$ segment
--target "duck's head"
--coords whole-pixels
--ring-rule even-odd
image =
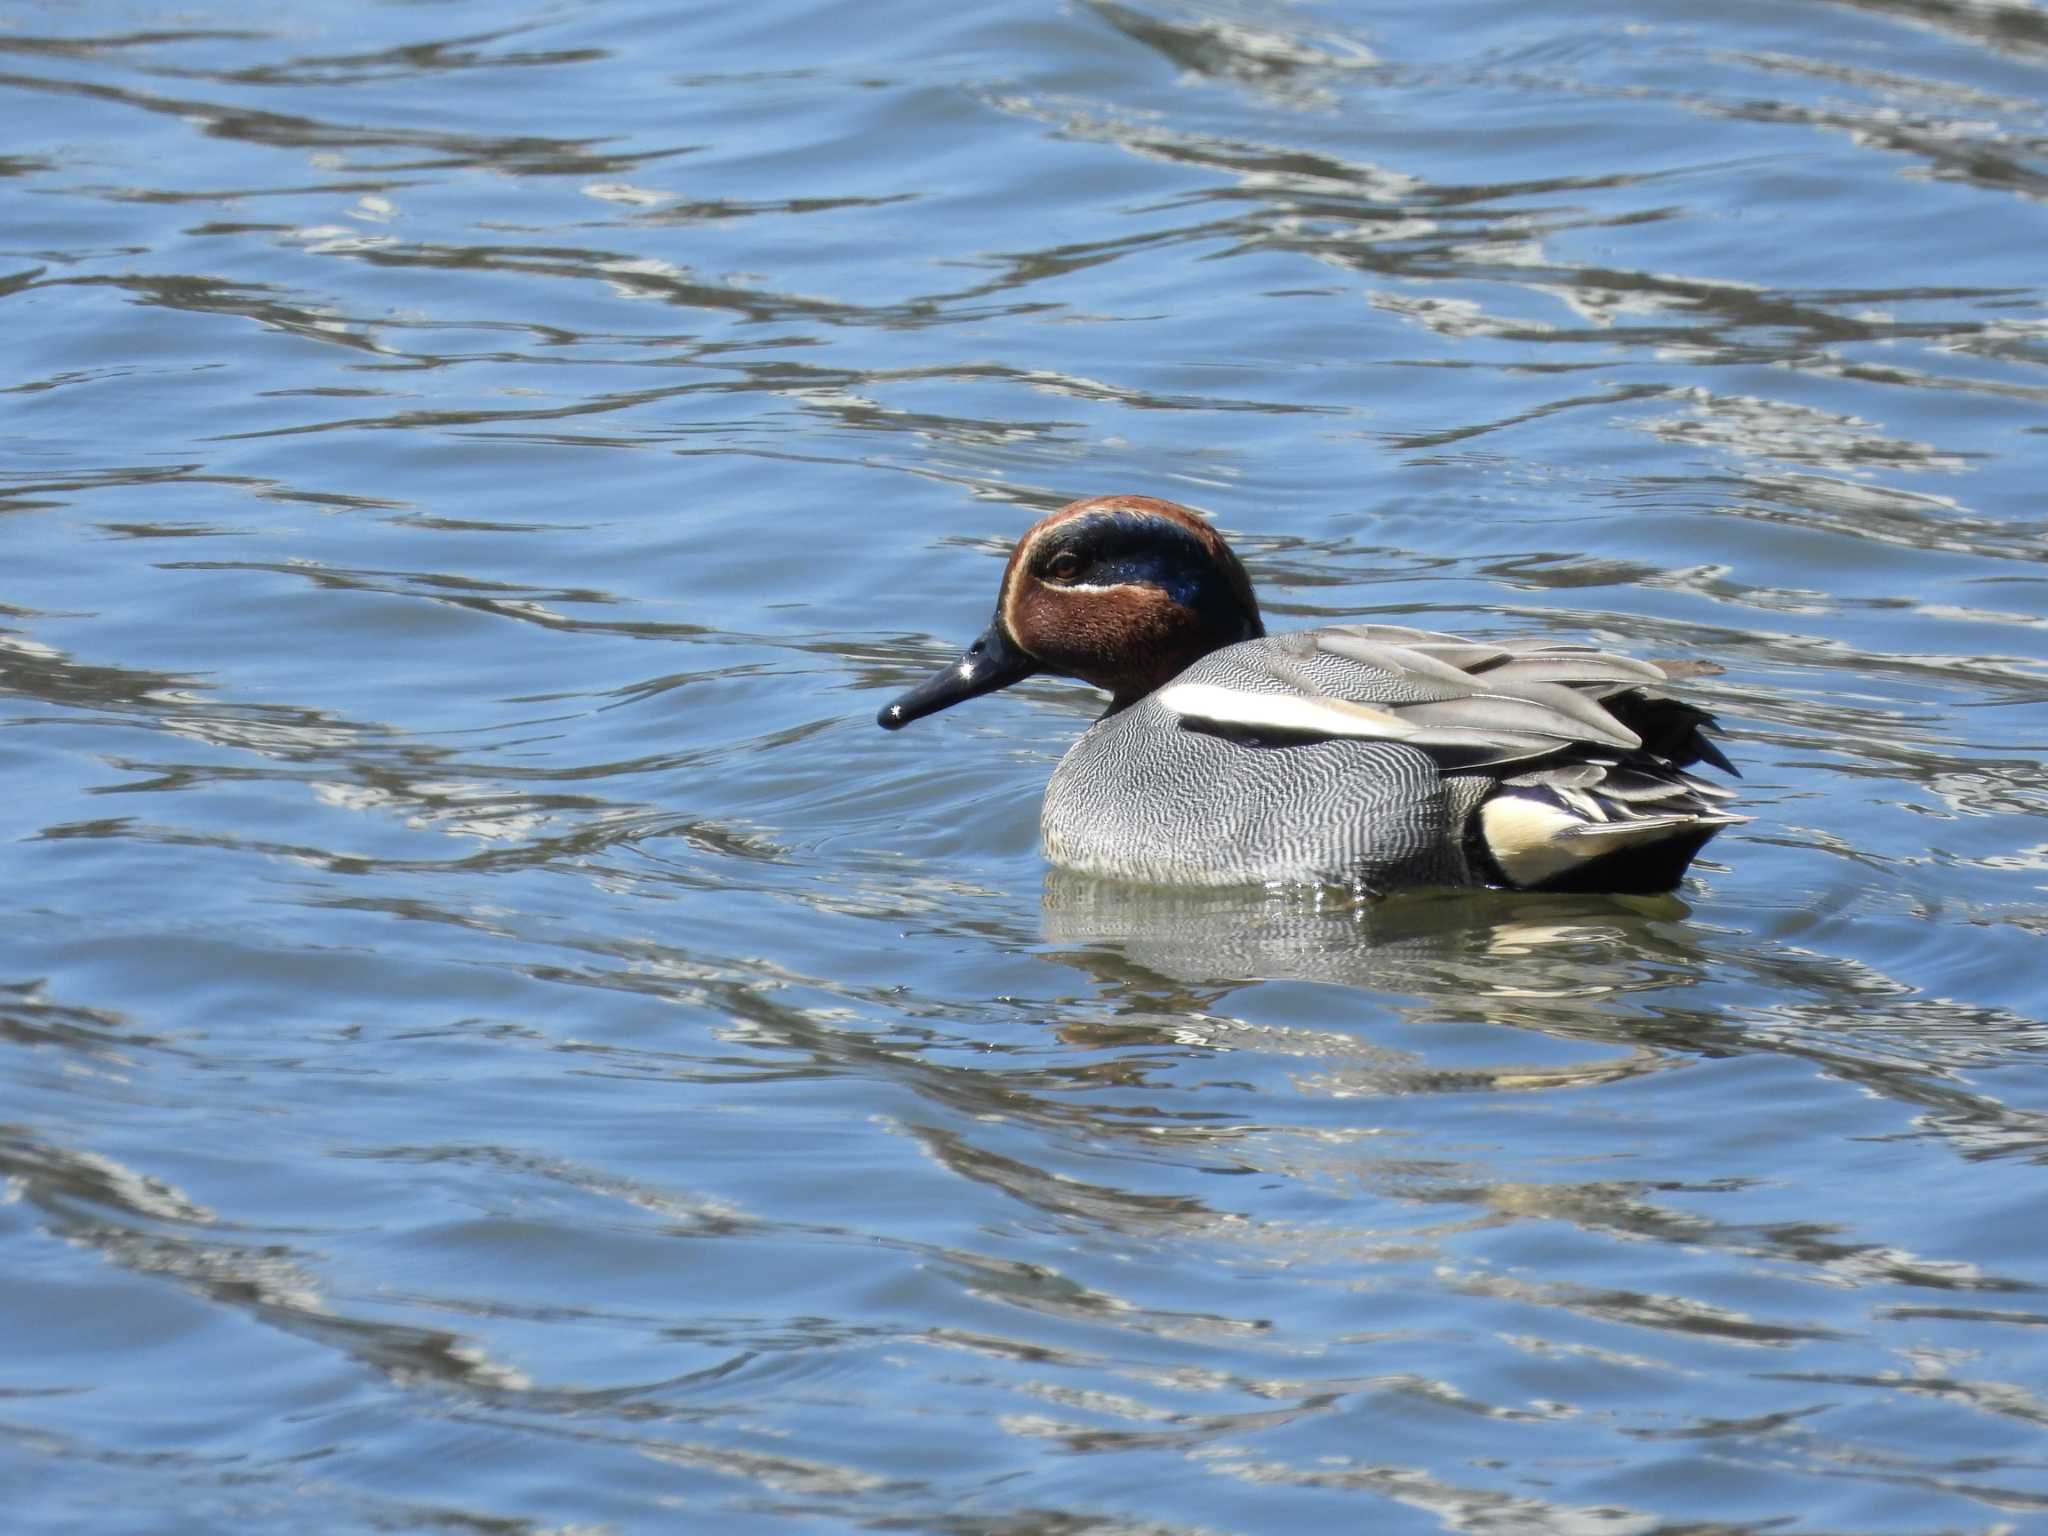
[[[882,709],[877,722],[887,730],[1041,672],[1078,678],[1110,692],[1114,712],[1166,683],[1196,660],[1225,645],[1260,637],[1264,631],[1249,577],[1235,555],[1206,520],[1176,503],[1144,496],[1108,496],[1076,501],[1048,515],[1024,534],[1009,557],[991,624],[958,661]]]

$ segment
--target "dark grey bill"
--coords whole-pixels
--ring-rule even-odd
[[[895,730],[915,720],[1029,677],[1039,670],[1039,662],[1010,643],[999,622],[994,622],[973,642],[959,660],[898,698],[878,712],[877,723],[884,729]]]

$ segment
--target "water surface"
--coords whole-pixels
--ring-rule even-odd
[[[0,1487],[25,1532],[846,1530],[1142,1536],[1298,1531],[1995,1533],[2048,1519],[2048,1062],[2048,556],[2041,469],[2048,430],[2048,13],[2016,0],[1526,6],[1237,3],[238,6],[1,6],[0,751]],[[1746,812],[1671,902],[1420,895],[1369,908],[1255,894],[1146,894],[1048,873],[1035,848],[1039,788],[1098,700],[1042,681],[885,736],[873,710],[980,630],[1010,541],[1046,508],[1119,489],[1172,496],[1214,516],[1248,560],[1275,628],[1360,618],[1501,636],[1552,633],[1720,667],[1692,688],[1727,724]]]

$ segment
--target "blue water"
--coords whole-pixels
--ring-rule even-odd
[[[0,1204],[0,1495],[24,1533],[920,1531],[942,1536],[1200,1536],[1274,1532],[2022,1532],[2048,1520],[2048,773],[2048,11],[2014,0],[1509,6],[1244,3],[228,5],[0,6]],[[1671,902],[1419,894],[1365,909],[1255,893],[1146,893],[1048,872],[1035,846],[1043,780],[1100,699],[1042,680],[885,735],[873,712],[981,630],[1011,541],[1048,508],[1111,490],[1171,496],[1213,516],[1248,561],[1274,629],[1360,618],[1504,637],[1550,633],[1718,667],[1688,689],[1724,720],[1745,811]]]

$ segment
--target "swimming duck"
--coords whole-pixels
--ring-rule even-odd
[[[1705,731],[1713,717],[1656,689],[1671,679],[1663,667],[1578,644],[1479,641],[1396,625],[1348,624],[1267,636],[1248,573],[1215,529],[1191,510],[1164,499],[1122,494],[1072,502],[1024,533],[1008,559],[991,625],[955,663],[881,709],[877,722],[888,730],[1042,672],[1081,679],[1110,693],[1109,710],[1067,751],[1046,788],[1040,830],[1049,860],[1095,876],[1170,885],[1343,885],[1371,895],[1407,886],[1489,886],[1552,891],[1649,893],[1673,890],[1704,843],[1738,818],[1722,809],[1730,791],[1686,771],[1702,761],[1735,772]]]

